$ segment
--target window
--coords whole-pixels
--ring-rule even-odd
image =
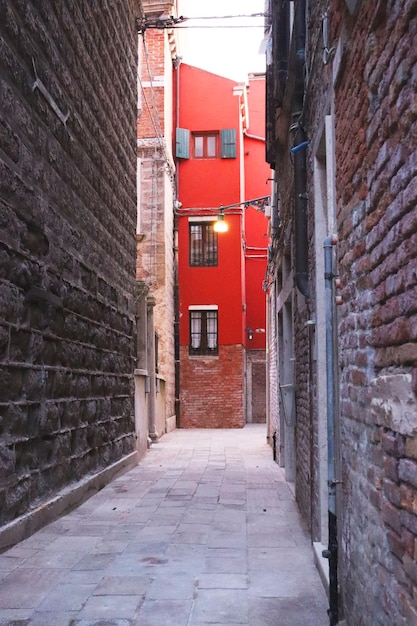
[[[176,148],[175,152],[178,159],[187,159],[191,158],[200,159],[214,159],[218,158],[227,159],[233,159],[237,158],[236,140],[236,129],[223,129],[219,131],[195,131],[191,133],[189,129],[178,128],[176,130]]]
[[[211,158],[216,158],[218,155],[218,133],[207,133],[203,132],[199,133],[192,133],[193,145],[193,154],[194,158],[198,159]]]
[[[204,221],[200,222],[189,222],[189,262],[190,266],[217,266],[218,260],[218,253],[217,234],[213,229],[214,221]]]
[[[190,355],[218,355],[218,313],[217,308],[208,310],[197,309],[189,311],[190,329],[190,340],[189,351]]]

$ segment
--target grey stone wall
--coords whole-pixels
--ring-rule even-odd
[[[115,461],[134,449],[133,381],[134,331],[133,287],[135,278],[136,160],[136,66],[137,40],[135,18],[139,12],[139,2],[118,0],[112,2],[0,0],[0,364],[0,524],[9,521],[68,484]]]

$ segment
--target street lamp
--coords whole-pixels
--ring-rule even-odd
[[[220,209],[220,211],[216,221],[213,226],[213,230],[218,233],[228,232],[228,225],[226,221],[225,222],[224,214],[222,209]]]
[[[270,205],[270,196],[263,196],[265,197],[255,198],[255,199],[220,207],[218,216],[216,221],[213,226],[213,230],[218,233],[227,232],[228,230],[228,225],[226,221],[225,222],[224,210],[240,207],[244,209],[251,207],[255,208],[255,210],[265,213],[266,207]]]

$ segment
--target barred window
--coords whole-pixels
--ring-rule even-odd
[[[189,262],[190,266],[217,266],[218,262],[218,256],[217,252],[218,248],[217,243],[217,234],[213,229],[213,222],[189,222]]]
[[[189,312],[190,328],[190,338],[189,353],[199,355],[218,355],[218,310],[192,310]]]

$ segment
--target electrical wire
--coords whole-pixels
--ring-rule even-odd
[[[173,188],[175,184],[174,182],[175,174],[174,169],[172,165],[171,160],[167,152],[157,105],[155,91],[153,84],[149,61],[149,52],[147,48],[144,33],[143,35],[143,46],[147,71],[149,79],[150,90],[155,116],[153,114],[147,98],[145,90],[140,75],[138,76],[144,101],[153,127],[155,131],[155,134],[164,157],[170,180]]]
[[[196,16],[188,17],[181,17],[181,19],[186,20],[200,20],[223,19],[246,18],[261,17],[269,17],[269,14],[262,12],[251,14],[232,15],[218,16],[206,16],[194,17]]]
[[[268,13],[258,12],[260,13],[235,15],[215,16],[201,16],[187,17],[181,16],[177,17],[171,16],[164,18],[146,18],[137,21],[138,31],[143,34],[147,29],[157,29],[162,30],[166,29],[197,28],[260,28],[264,26],[263,24],[256,24],[244,25],[240,24],[230,25],[218,25],[211,26],[195,24],[184,24],[184,22],[195,21],[214,20],[241,19],[248,18],[253,19],[270,17]]]
[[[157,285],[157,228],[158,222],[157,215],[159,199],[158,184],[157,184],[160,168],[157,161],[159,156],[159,163],[163,160],[163,168],[168,174],[174,196],[175,194],[175,170],[170,157],[167,151],[165,139],[163,135],[162,127],[150,68],[149,55],[145,39],[145,33],[142,31],[144,57],[146,64],[146,69],[149,80],[149,88],[145,89],[142,81],[141,72],[138,70],[138,80],[141,90],[144,103],[148,113],[150,121],[154,130],[157,143],[154,144],[155,156],[152,161],[151,192],[151,199],[149,207],[150,211],[150,221],[148,251],[144,258],[147,259],[147,276],[149,284]],[[148,99],[147,93],[151,94],[151,104]]]
[[[208,25],[186,25],[182,26],[169,26],[169,29],[179,29],[177,30],[186,29],[198,29],[196,28],[205,29],[209,29],[213,28],[218,29],[223,28],[227,29],[240,28],[240,29],[245,28],[259,28],[257,29],[263,28],[263,25],[212,25],[214,26]]]

